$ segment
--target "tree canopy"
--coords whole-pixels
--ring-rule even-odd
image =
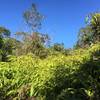
[[[99,42],[100,40],[100,13],[92,13],[91,15],[90,13],[87,20],[87,16],[86,19],[86,23],[87,23],[86,27],[80,29],[79,34],[78,43],[77,41],[77,46],[83,47],[87,47],[91,45],[93,43]]]

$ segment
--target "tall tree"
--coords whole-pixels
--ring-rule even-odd
[[[36,4],[32,4],[31,8],[25,11],[23,15],[24,17],[24,19],[29,28],[31,28],[31,33],[25,32],[17,32],[16,34],[20,36],[22,36],[23,39],[21,48],[19,48],[19,50],[20,52],[23,51],[25,52],[21,53],[19,54],[22,54],[32,53],[38,56],[42,56],[40,55],[43,54],[46,50],[45,46],[48,42],[50,39],[48,35],[47,34],[43,34],[39,32],[38,32],[41,27],[42,23],[43,17],[38,11],[35,5]],[[20,50],[21,49],[23,50]]]
[[[37,9],[35,4],[32,4],[31,8],[24,12],[23,16],[25,20],[25,21],[27,24],[32,30],[32,31],[36,31],[40,28],[41,28],[43,17],[39,12]]]

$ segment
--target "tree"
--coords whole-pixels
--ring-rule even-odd
[[[72,50],[70,49],[68,49],[64,48],[64,43],[55,43],[51,46],[50,46],[49,50],[51,55],[58,55],[56,54],[61,53],[65,55],[69,55],[70,52],[68,52]]]
[[[0,50],[2,48],[3,44],[3,38],[11,36],[10,35],[10,31],[4,27],[0,27]]]
[[[57,43],[55,43],[52,47],[53,50],[55,51],[62,52],[64,49],[64,44],[62,43],[63,44]]]
[[[0,27],[0,60],[5,61],[7,56],[11,51],[11,49],[9,45],[8,40],[10,36],[10,31],[4,27]]]
[[[41,23],[43,19],[43,16],[38,12],[35,4],[32,4],[31,8],[28,10],[24,12],[23,16],[25,20],[25,21],[27,24],[32,30],[32,31],[36,31],[41,27],[42,23]]]
[[[78,38],[77,45],[75,46],[80,47],[84,47],[82,48],[90,46],[92,43],[100,42],[100,13],[93,13],[91,14],[87,17],[86,18],[86,23],[87,23],[86,27],[80,29],[79,33],[78,34]]]
[[[92,27],[88,26],[84,28],[81,28],[78,34],[78,37],[77,46],[82,47],[86,47],[90,45],[91,45],[91,44],[93,41],[93,33],[91,32],[91,28]]]
[[[19,56],[21,54],[26,54],[31,53],[36,54],[34,55],[41,57],[39,58],[43,58],[46,57],[48,53],[46,48],[45,44],[48,42],[49,38],[47,34],[41,34],[37,32],[31,33],[33,34],[28,34],[24,32],[18,32],[15,34],[22,36],[23,37],[23,41],[20,43],[20,47],[18,49],[19,54],[18,52]]]
[[[30,29],[31,27],[31,33],[27,32],[17,32],[16,34],[22,37],[22,41],[23,40],[21,44],[22,44],[21,47],[20,49],[19,47],[19,52],[23,52],[21,53],[20,54],[34,53],[32,54],[35,54],[37,56],[41,56],[44,52],[47,53],[46,49],[45,47],[48,42],[50,39],[48,35],[47,34],[43,34],[39,32],[38,31],[39,28],[41,27],[42,23],[43,16],[38,12],[36,7],[35,4],[32,4],[32,7],[26,11],[24,12],[23,16],[26,23],[29,27]],[[20,50],[21,49],[23,50]]]
[[[90,19],[90,23],[89,23],[92,31],[93,33],[93,42],[100,41],[100,13],[93,13],[95,14],[91,14]]]

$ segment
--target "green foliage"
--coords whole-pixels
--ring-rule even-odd
[[[37,100],[85,100],[94,100],[100,98],[99,92],[100,88],[100,83],[99,79],[100,71],[99,65],[100,67],[100,45],[99,43],[95,45],[93,45],[89,48],[85,50],[81,49],[73,51],[71,55],[66,56],[60,53],[56,55],[52,55],[47,58],[43,60],[42,60],[35,56],[31,54],[21,56],[17,57],[13,56],[9,58],[9,62],[4,62],[6,63],[1,62],[0,65],[0,94],[1,100],[16,99],[24,100],[30,98],[37,98]]]
[[[10,31],[4,27],[0,27],[0,37],[6,37],[10,36]]]
[[[56,51],[60,52],[64,50],[64,44],[55,43],[52,47],[52,50],[53,48],[55,52]]]
[[[17,51],[18,55],[22,55],[30,53],[32,53],[37,56],[41,58],[43,58],[47,57],[48,53],[48,48],[47,50],[46,45],[49,40],[49,38],[47,34],[41,34],[37,32],[35,32],[31,34],[30,34],[23,32],[17,32],[17,36],[18,35],[23,37],[23,41],[21,42],[20,43],[19,48],[18,46]]]
[[[4,27],[0,27],[0,61],[6,61],[7,59],[7,55],[11,53],[11,45],[7,42],[9,42],[10,32],[9,30]]]
[[[86,16],[86,20],[87,24],[86,27],[80,29],[78,38],[77,47],[84,47],[82,48],[87,47],[88,47],[93,43],[100,42],[100,13],[92,13],[94,14],[90,14],[87,18]]]
[[[87,23],[87,27],[81,29],[79,33],[79,39],[76,46],[77,49],[71,50],[73,49],[65,49],[63,44],[61,44],[57,43],[52,46],[48,47],[47,44],[48,43],[50,39],[47,34],[42,34],[36,31],[40,28],[42,19],[43,18],[37,10],[35,5],[33,4],[32,3],[32,7],[24,13],[24,18],[29,27],[32,29],[32,34],[25,32],[17,32],[17,36],[18,34],[23,39],[20,41],[10,37],[10,31],[4,27],[0,27],[0,62],[0,75],[0,100],[54,100],[100,100],[100,13],[96,13],[92,14],[86,19]],[[78,47],[87,47],[89,48],[83,49]]]
[[[65,55],[69,55],[71,51],[71,49],[68,49],[64,48],[64,44],[62,43],[54,43],[53,45],[48,48],[49,52],[48,55],[59,55],[57,54],[61,53]]]

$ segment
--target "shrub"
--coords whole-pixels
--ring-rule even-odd
[[[31,54],[26,55],[17,57],[11,57],[9,58],[9,62],[0,62],[0,94],[1,100],[5,100],[20,99],[20,100],[27,99],[30,97],[37,98],[37,100],[83,100],[87,100],[96,98],[96,100],[100,100],[97,98],[100,98],[99,92],[100,88],[100,67],[99,69],[100,63],[100,45],[99,43],[95,45],[93,45],[89,48],[85,50],[81,49],[73,51],[71,55],[66,56],[62,54],[52,55],[48,57],[45,59],[40,59]]]

